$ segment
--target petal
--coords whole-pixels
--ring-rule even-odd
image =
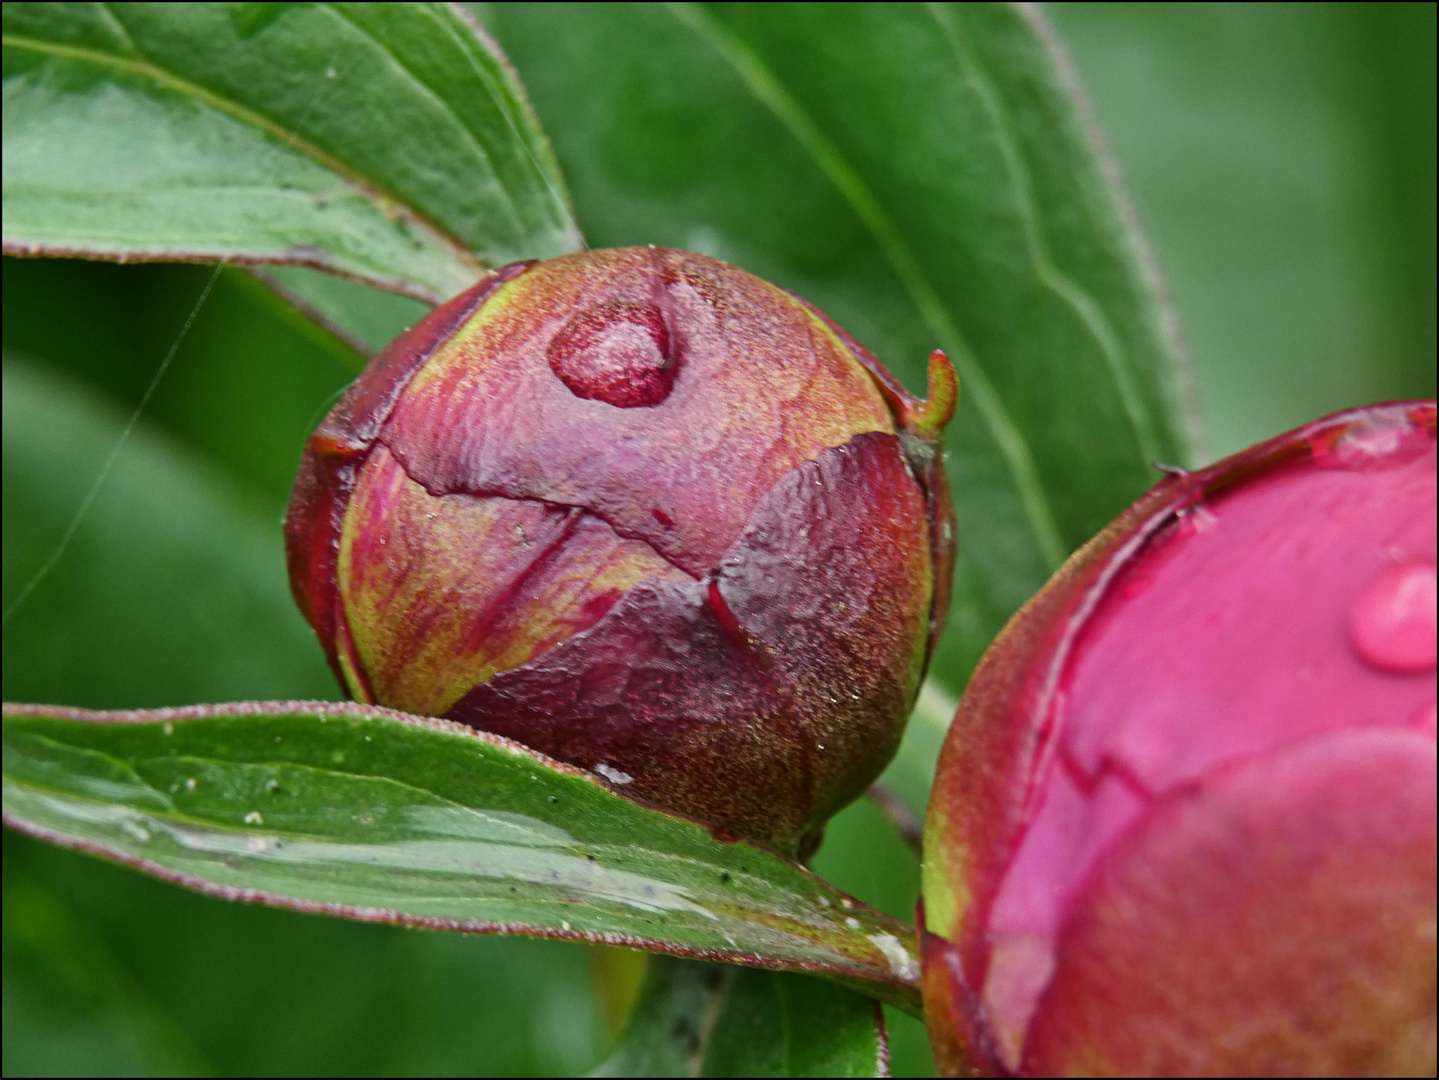
[[[644,579],[691,580],[643,543],[618,537],[606,524],[579,510],[535,501],[461,495],[433,496],[408,476],[384,446],[377,446],[361,469],[343,526],[338,561],[338,581],[356,657],[375,701],[419,715],[440,715],[480,682],[525,663],[574,634],[595,624],[627,590]]]
[[[761,499],[793,468],[866,431],[894,432],[894,421],[872,375],[824,323],[786,293],[742,271],[702,256],[662,249],[626,248],[561,258],[536,265],[506,285],[416,374],[381,435],[414,478],[433,491],[505,496],[584,506],[626,536],[643,540],[697,577],[708,573],[734,541]],[[658,311],[676,364],[673,387],[651,407],[619,407],[604,400],[577,396],[552,367],[549,350],[554,339],[586,311],[607,311],[619,303]]]
[[[1295,748],[1221,772],[1168,797],[1111,847],[1086,879],[1059,937],[1057,969],[1030,1027],[1023,1069],[1028,1075],[1433,1075],[1435,1067],[1435,879],[1436,763],[1434,742],[1414,732],[1371,730],[1320,737]]]
[[[791,854],[798,838],[868,786],[894,751],[915,686],[914,656],[925,644],[930,573],[924,501],[893,436],[871,433],[794,470],[765,498],[714,578],[698,582],[650,581],[633,588],[600,623],[521,668],[498,676],[469,694],[448,716],[523,742],[572,764],[627,774],[624,791]]]

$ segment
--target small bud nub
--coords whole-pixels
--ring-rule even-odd
[[[584,309],[569,319],[548,345],[547,358],[552,371],[576,397],[601,401],[619,408],[658,405],[669,396],[678,370],[678,355],[661,311],[654,304],[623,301],[612,301]]]

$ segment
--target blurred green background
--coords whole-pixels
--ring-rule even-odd
[[[1435,9],[1433,5],[1075,5],[1053,9],[1167,279],[1189,345],[1214,457],[1336,408],[1386,398],[1435,394]],[[546,1074],[585,1071],[603,1054],[606,1036],[584,949],[554,943],[461,937],[354,924],[209,900],[6,832],[4,847],[4,1072],[8,1074]],[[239,272],[224,271],[71,546],[4,628],[4,698],[113,708],[254,697],[337,697],[314,641],[288,599],[278,528],[303,438],[353,374],[353,360]],[[211,274],[207,268],[5,260],[4,601],[7,607],[51,552]],[[902,916],[913,910],[918,864],[866,803],[837,818],[815,868],[861,898]],[[919,1024],[891,1014],[897,1075],[930,1067]],[[582,174],[556,140],[583,225],[597,236]]]

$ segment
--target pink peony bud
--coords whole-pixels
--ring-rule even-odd
[[[928,812],[922,914],[926,1016],[941,1069],[1019,1075],[1433,1075],[1436,1063],[1435,408],[1432,402],[1377,406],[1333,415],[1197,472],[1166,478],[1070,560],[1007,626],[977,668],[946,741]]]
[[[506,267],[439,308],[377,356],[309,441],[285,526],[293,591],[350,695],[411,712],[449,717],[514,739],[595,772],[626,792],[790,854],[870,783],[893,753],[948,601],[953,526],[937,443],[954,405],[954,372],[940,353],[931,359],[931,404],[911,399],[867,352],[805,302],[744,272],[698,254],[632,247]]]

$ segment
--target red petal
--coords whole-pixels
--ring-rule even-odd
[[[1415,732],[1373,730],[1327,736],[1214,776],[1167,798],[1110,849],[1087,879],[1061,932],[1057,970],[1030,1029],[1023,1070],[1030,1075],[1433,1075],[1435,1067],[1436,763],[1434,743]]]
[[[790,472],[763,501],[714,578],[728,617],[710,601],[710,582],[646,582],[635,587],[596,625],[526,666],[497,676],[468,694],[448,715],[584,767],[628,774],[627,792],[791,854],[799,837],[865,788],[893,753],[914,689],[914,656],[924,645],[930,572],[923,499],[893,436],[869,433]]]

